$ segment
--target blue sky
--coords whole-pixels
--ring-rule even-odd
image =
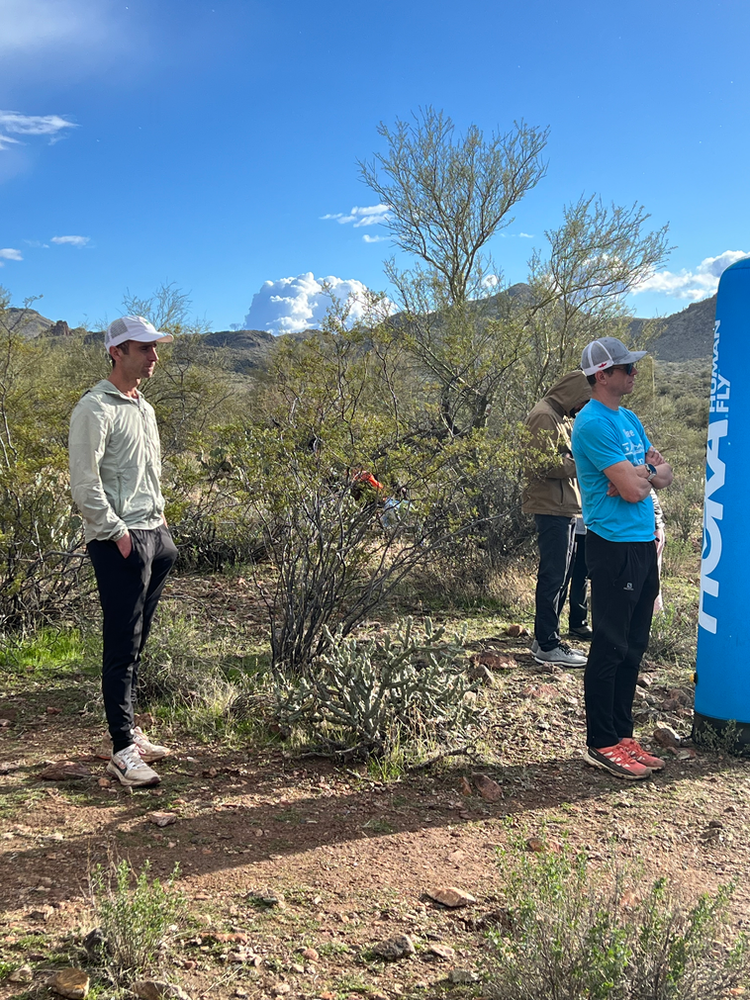
[[[747,189],[750,5],[744,0],[634,0],[624,5],[608,0],[513,0],[397,0],[376,3],[278,0],[0,0],[0,279],[18,305],[26,296],[44,295],[35,307],[47,317],[92,325],[119,315],[125,289],[144,297],[166,280],[191,293],[194,312],[218,330],[245,324],[279,330],[312,325],[320,314],[319,279],[332,278],[342,293],[358,283],[388,291],[381,264],[392,251],[374,211],[378,201],[359,180],[356,162],[381,148],[376,128],[430,104],[447,112],[461,131],[472,121],[487,132],[509,129],[516,118],[550,130],[547,178],[517,207],[515,222],[490,247],[507,283],[523,280],[531,250],[545,248],[544,231],[559,224],[563,205],[596,192],[607,202],[644,204],[656,228],[668,222],[673,250],[669,264],[630,304],[638,315],[669,314],[714,291],[721,267],[750,249]]]

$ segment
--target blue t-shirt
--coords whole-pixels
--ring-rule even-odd
[[[640,420],[633,412],[622,407],[612,410],[596,399],[591,399],[575,417],[572,435],[572,448],[582,500],[583,517],[587,527],[605,539],[616,542],[649,541],[654,539],[655,523],[653,502],[650,495],[636,503],[631,503],[618,496],[606,496],[610,482],[603,470],[626,459],[634,465],[645,464],[645,455],[651,446]]]

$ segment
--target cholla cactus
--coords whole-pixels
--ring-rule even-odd
[[[409,738],[429,732],[434,736],[442,727],[460,725],[468,709],[466,695],[471,686],[458,660],[463,654],[463,636],[455,636],[453,641],[443,641],[445,630],[426,618],[423,633],[416,629],[410,617],[397,627],[394,635],[379,641],[372,639],[360,642],[337,633],[326,635],[330,642],[329,651],[318,658],[310,675],[294,679],[292,689],[277,683],[277,705],[279,720],[286,728],[298,725],[314,729],[316,736],[329,746],[378,753],[384,751],[392,738],[404,743]]]

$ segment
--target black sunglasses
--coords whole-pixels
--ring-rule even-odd
[[[615,365],[606,370],[612,372],[610,371],[619,370],[624,371],[627,375],[631,375],[635,369],[635,364],[633,363],[622,365]]]

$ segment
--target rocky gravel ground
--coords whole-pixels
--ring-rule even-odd
[[[280,745],[235,749],[199,743],[188,732],[155,726],[153,734],[174,746],[175,754],[158,764],[162,785],[131,792],[106,779],[103,762],[94,756],[101,734],[90,681],[70,674],[56,683],[12,678],[0,695],[0,998],[48,996],[50,977],[71,966],[84,970],[94,997],[115,995],[83,939],[95,928],[88,878],[95,866],[124,858],[138,871],[148,859],[152,874],[166,880],[179,864],[178,886],[189,903],[189,920],[179,930],[162,976],[192,997],[392,998],[485,995],[492,948],[487,932],[502,925],[505,900],[497,851],[585,850],[594,865],[636,866],[645,884],[662,875],[688,900],[733,880],[732,921],[744,929],[750,920],[750,764],[721,751],[696,749],[689,740],[692,696],[685,670],[657,663],[646,663],[637,701],[640,738],[668,758],[667,770],[645,782],[626,783],[583,765],[582,673],[535,665],[522,629],[494,622],[489,630],[476,629],[471,639],[472,667],[482,682],[480,702],[490,710],[480,738],[461,753],[380,781],[364,767],[336,767],[327,759],[296,754]]]

